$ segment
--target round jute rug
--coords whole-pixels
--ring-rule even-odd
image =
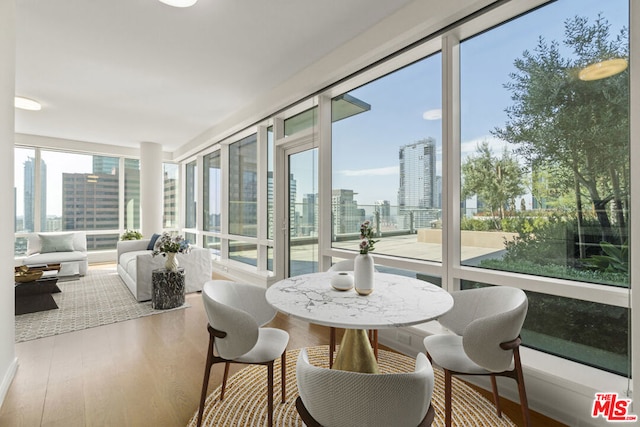
[[[203,419],[203,426],[213,427],[262,426],[267,426],[267,405],[266,366],[249,365],[228,379],[224,402],[219,402],[220,386],[207,397]],[[497,417],[493,403],[462,382],[454,378],[453,383],[453,426],[516,426],[504,413],[502,418]],[[295,373],[295,368],[299,349],[287,351],[287,399],[284,404],[280,403],[280,366],[278,358],[274,372],[274,425],[279,427],[290,426],[300,427],[304,425],[299,417],[295,407],[295,400],[298,395]],[[389,351],[379,350],[379,365],[382,373],[410,372],[414,370],[415,360],[409,357]],[[444,426],[444,381],[442,371],[435,368],[435,388],[431,401],[437,414],[433,426]],[[318,346],[308,348],[310,362],[317,366],[328,367],[328,346]],[[197,420],[197,409],[187,426],[195,427]]]

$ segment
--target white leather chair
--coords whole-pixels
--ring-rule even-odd
[[[354,259],[345,259],[334,264],[326,271],[331,272],[335,272],[354,271]],[[336,327],[330,327],[329,359],[329,363],[330,369],[333,365],[333,354],[335,353],[336,341]],[[376,359],[378,358],[378,330],[369,330],[368,334]],[[375,269],[376,273],[379,270]]]
[[[530,425],[528,406],[519,351],[521,329],[527,313],[528,301],[525,293],[520,289],[502,286],[489,287],[453,292],[454,306],[450,311],[438,319],[442,326],[450,330],[454,334],[442,334],[425,337],[424,344],[428,356],[433,363],[443,368],[445,376],[445,426],[451,426],[451,387],[452,375],[490,375],[497,414],[501,417],[500,403],[496,380],[496,376],[505,376],[515,379],[518,385],[522,414],[525,427]]]
[[[416,359],[415,371],[411,373],[385,374],[377,374],[350,372],[317,367],[310,364],[306,349],[302,349],[298,358],[296,368],[299,396],[296,401],[296,407],[304,423],[309,427],[323,426],[328,427],[401,427],[430,426],[436,413],[430,404],[434,386],[434,376],[432,367],[426,356],[420,353]]]
[[[222,280],[211,280],[204,284],[202,296],[208,318],[209,344],[197,424],[201,426],[211,368],[214,363],[225,362],[225,368],[220,397],[223,401],[230,363],[255,364],[267,365],[268,369],[268,425],[273,426],[273,372],[275,359],[281,358],[282,403],[286,400],[286,349],[289,338],[288,333],[279,329],[262,327],[275,317],[276,311],[265,299],[265,289],[257,286]]]

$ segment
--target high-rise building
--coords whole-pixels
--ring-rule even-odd
[[[428,208],[436,207],[436,180],[435,169],[436,151],[434,138],[429,137],[408,145],[400,147],[399,155],[400,171],[400,180],[398,200],[399,209]]]
[[[24,163],[24,209],[23,230],[31,232],[35,231],[35,182],[36,178],[35,159],[30,156]],[[46,186],[47,182],[46,175],[46,165],[44,161],[40,159],[40,187],[41,191],[40,196],[40,231],[46,231],[46,207],[47,197]]]
[[[355,192],[349,189],[334,189],[332,193],[333,234],[341,234],[358,233],[360,230],[360,225],[364,218],[363,211],[358,209],[357,201],[354,198]]]
[[[63,197],[62,230],[87,230],[118,229],[119,225],[119,182],[118,175],[105,174],[69,173],[63,173]],[[106,235],[104,240],[98,236],[87,236],[88,249],[113,248],[113,239]]]
[[[386,200],[378,200],[374,202],[375,209],[379,215],[379,219],[382,224],[387,225],[391,224],[391,208],[390,201]]]
[[[400,179],[398,195],[399,214],[406,220],[402,226],[413,230],[417,228],[430,227],[430,222],[438,217],[438,201],[436,177],[436,147],[434,138],[429,137],[410,144],[401,146],[399,152]]]

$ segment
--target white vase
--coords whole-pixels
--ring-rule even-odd
[[[170,271],[174,271],[174,272],[178,270],[179,264],[177,257],[176,258],[177,253],[173,252],[167,252],[166,254],[165,269]]]
[[[374,260],[372,256],[368,254],[359,254],[354,261],[354,285],[357,293],[361,295],[368,295],[373,291],[374,285]]]

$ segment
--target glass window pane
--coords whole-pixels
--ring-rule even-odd
[[[273,128],[271,125],[267,130],[267,181],[266,179],[267,188],[267,239],[274,239],[274,164],[274,139]]]
[[[31,232],[35,231],[34,225],[35,221],[34,217],[35,213],[35,150],[16,147],[14,151],[15,163],[15,171],[14,178],[15,186],[14,190],[15,202],[15,231],[20,232]],[[46,182],[46,167],[41,161],[41,180]],[[46,215],[43,214],[41,218],[41,224],[46,224]],[[43,202],[43,206],[46,206],[46,192],[43,192]]]
[[[124,209],[125,215],[125,220],[124,229],[140,230],[140,161],[136,159],[124,159],[125,169]]]
[[[438,53],[333,99],[332,104],[332,162],[333,174],[332,207],[333,247],[358,251],[360,224],[366,219],[373,223],[378,241],[375,246],[375,253],[433,261],[442,261],[441,238],[442,174],[441,146],[441,55]]]
[[[186,228],[196,228],[197,198],[196,199],[197,192],[197,166],[196,161],[186,164],[186,178],[185,213],[185,224]]]
[[[461,43],[461,157],[463,213],[461,220],[461,258],[464,265],[628,287],[629,156],[629,68],[610,76],[593,80],[584,77],[585,67],[615,58],[628,61],[628,30],[629,14],[627,1],[561,0],[548,5]]]
[[[164,196],[163,223],[163,227],[167,229],[178,228],[178,206],[177,204],[179,187],[178,182],[178,175],[179,167],[177,164],[167,163],[163,163],[164,177],[164,182],[163,186]]]
[[[253,266],[257,266],[257,245],[245,242],[233,240],[229,240],[229,259],[241,262]]]
[[[216,151],[205,156],[204,157],[204,203],[203,226],[205,231],[221,231],[221,178],[220,151]]]
[[[289,156],[289,261],[289,277],[318,271],[318,178],[317,172],[318,168],[318,149],[310,149]]]
[[[290,136],[294,134],[313,127],[317,121],[317,107],[312,107],[314,108],[309,109],[289,118],[284,121],[284,132],[285,136]]]
[[[210,250],[211,253],[215,258],[220,259],[221,253],[221,239],[217,237],[208,236],[204,236],[204,247]]]
[[[229,232],[233,234],[253,237],[257,237],[257,134],[253,134],[229,146]]]
[[[628,323],[629,310],[625,308],[526,291],[529,303],[527,315],[521,335],[525,346],[626,376],[629,372]],[[461,281],[462,290],[489,285],[465,281]]]

